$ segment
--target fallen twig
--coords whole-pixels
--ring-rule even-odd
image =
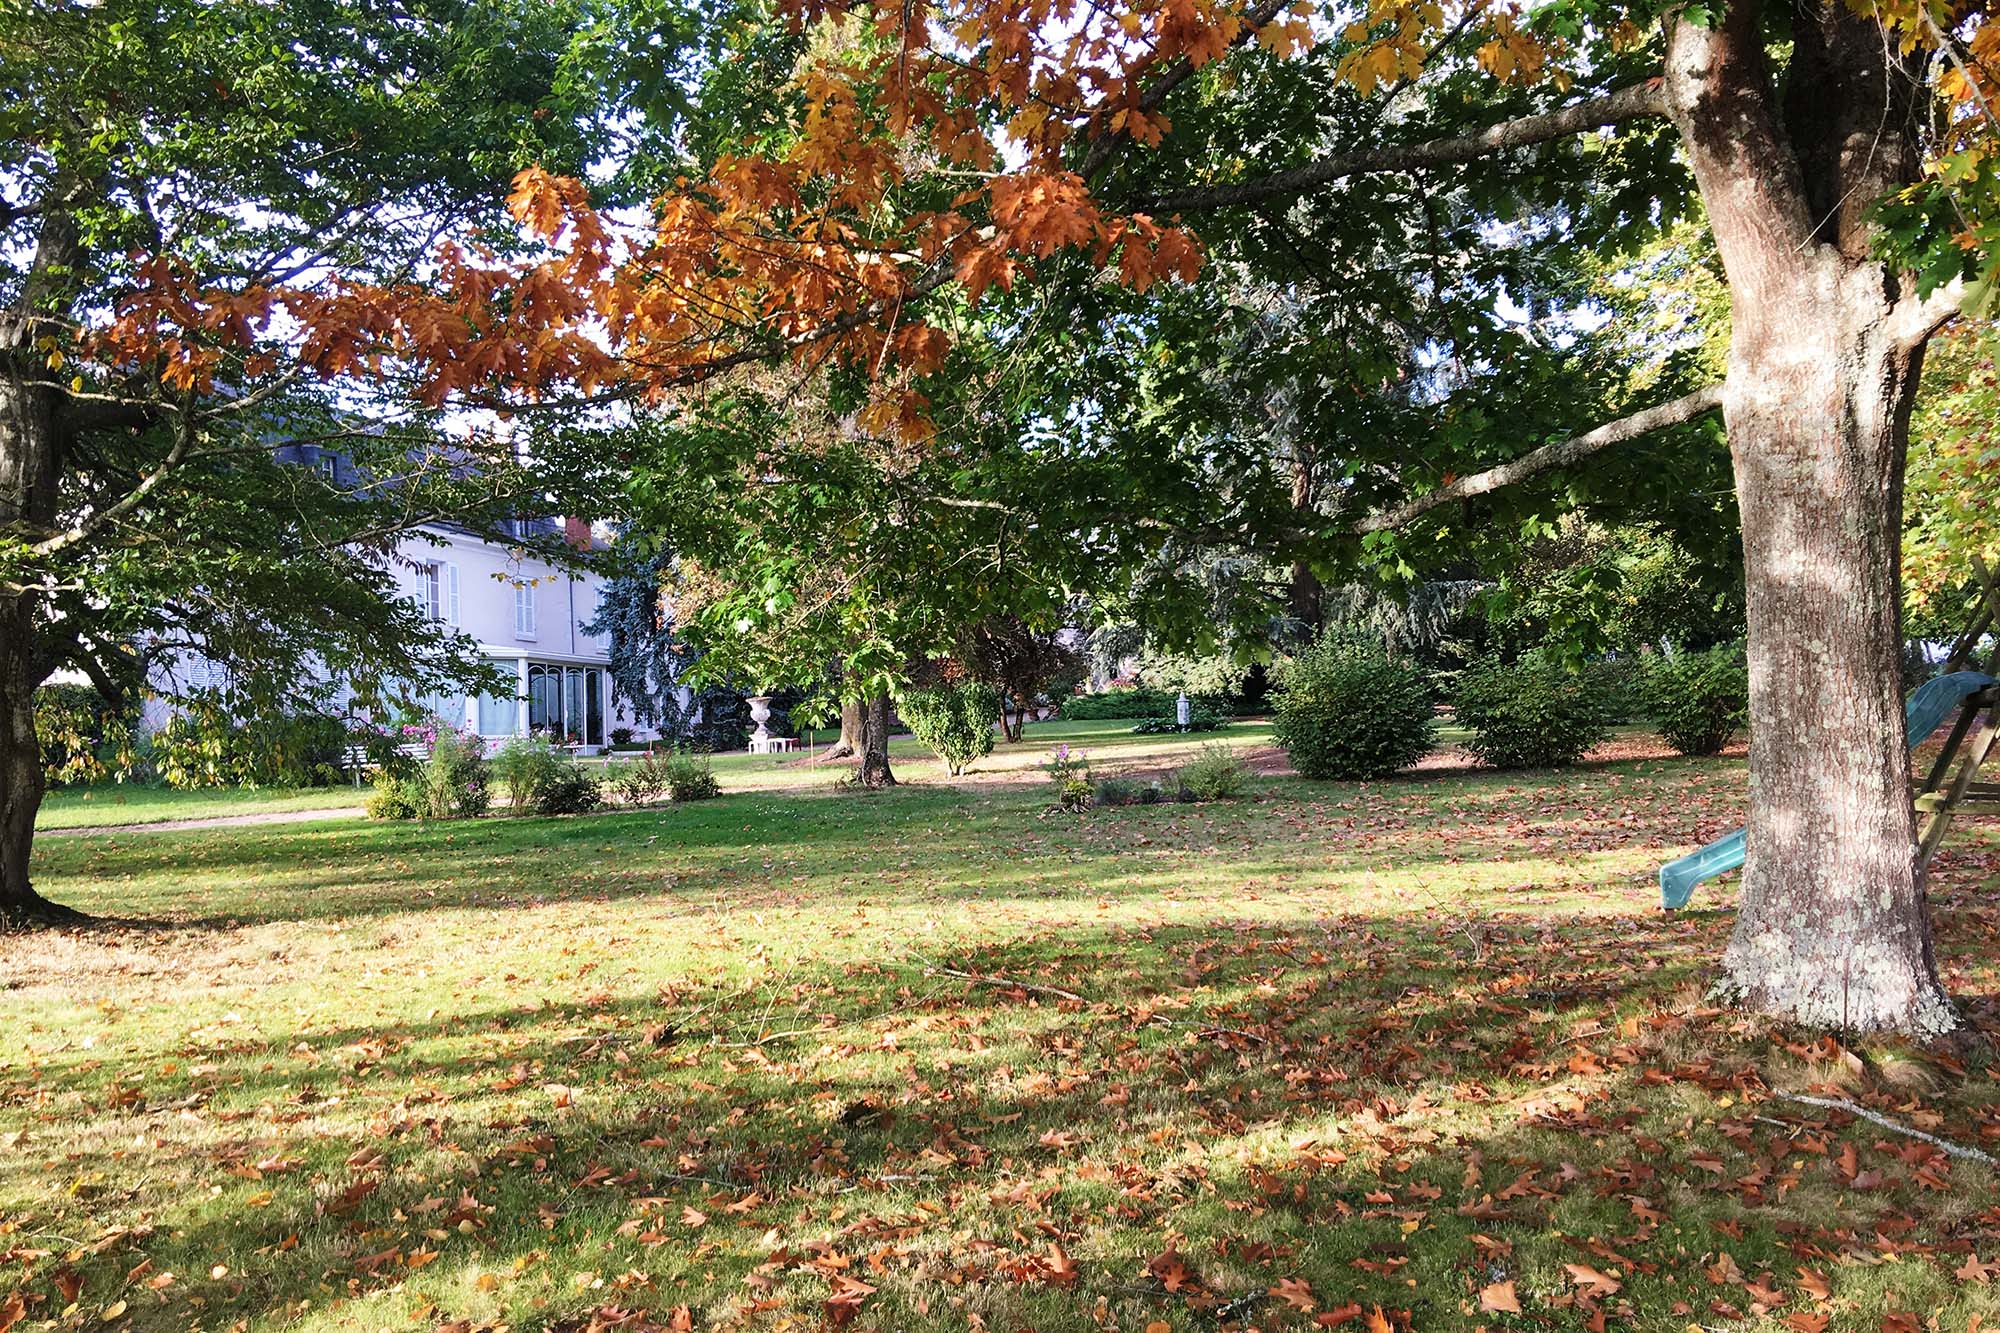
[[[1030,983],[1011,978],[981,975],[929,964],[925,969],[926,975],[944,976],[983,985],[1006,989],[1018,989],[1029,992],[1054,996],[1081,1004],[1090,1003],[1083,997],[1073,992],[1054,987]]]
[[[1896,1133],[1929,1143],[1951,1156],[1982,1162],[1989,1166],[2000,1166],[2000,1160],[1982,1150],[1954,1143],[1897,1121],[1843,1098],[1828,1098],[1789,1093],[1777,1093],[1780,1099],[1823,1108],[1843,1111]]]
[[[1217,1035],[1234,1035],[1262,1044],[1269,1044],[1270,1038],[1260,1033],[1203,1021],[1179,1019],[1163,1014],[1154,1014],[1151,1021],[1190,1030],[1198,1037]]]

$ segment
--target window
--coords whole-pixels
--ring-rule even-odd
[[[534,639],[537,634],[537,589],[533,582],[515,584],[516,637],[522,639]]]
[[[423,567],[423,593],[426,612],[433,619],[456,625],[460,624],[461,608],[459,572],[456,565],[446,562],[435,562]]]
[[[515,697],[507,696],[481,695],[477,703],[477,724],[480,734],[488,736],[512,736],[517,730],[519,702]]]
[[[338,470],[338,460],[336,456],[328,453],[321,453],[316,458],[313,465],[328,485],[337,486],[339,481]]]

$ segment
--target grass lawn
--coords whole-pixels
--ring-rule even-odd
[[[36,853],[42,891],[119,922],[0,942],[0,1325],[220,1329],[854,1328],[891,1330],[1564,1329],[1964,1330],[2000,1324],[2000,1183],[1989,1168],[1779,1093],[1819,1087],[1950,1140],[2000,1154],[2000,1063],[1779,1032],[1702,1004],[1734,886],[1703,890],[1687,915],[1657,913],[1657,863],[1740,820],[1741,763],[1632,758],[1550,776],[1440,770],[1367,786],[1261,778],[1244,801],[1050,816],[1028,770],[1061,732],[1041,730],[958,785],[911,761],[895,791],[838,795],[767,760],[718,763],[726,796],[700,805],[572,818],[397,826],[348,821],[45,840]],[[2000,825],[1964,827],[1936,874],[1941,966],[1977,1024],[2000,1033]],[[1067,735],[1105,769],[1170,763],[1176,745],[1083,723]]]
[[[50,791],[37,817],[37,830],[153,824],[192,819],[361,807],[371,792],[349,786],[299,789],[236,789],[181,791],[163,787],[128,785],[108,785]]]

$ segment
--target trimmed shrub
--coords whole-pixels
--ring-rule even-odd
[[[492,773],[508,787],[510,812],[517,815],[538,807],[543,789],[559,778],[568,761],[545,737],[513,737],[502,744],[492,759]]]
[[[541,785],[536,794],[535,809],[537,814],[549,816],[589,813],[602,803],[602,787],[598,778],[574,762],[563,762],[557,772]]]
[[[1741,649],[1730,645],[1701,652],[1682,652],[1656,662],[1643,681],[1646,707],[1662,737],[1679,753],[1686,755],[1713,755],[1722,750],[1748,717],[1748,676]]]
[[[1282,668],[1277,692],[1273,737],[1287,752],[1295,769],[1306,778],[1355,780],[1382,777],[1418,763],[1435,745],[1436,720],[1423,677],[1416,668],[1393,660],[1374,644],[1332,635],[1322,637]]]
[[[995,744],[994,727],[1000,716],[999,692],[983,682],[967,681],[939,685],[910,691],[899,700],[897,710],[916,738],[942,759],[953,776],[962,774],[972,761],[991,752]]]
[[[378,781],[366,804],[366,812],[369,818],[388,820],[406,820],[424,817],[420,799],[420,790],[413,779],[406,777],[390,777]]]
[[[1191,703],[1188,723],[1185,727],[1179,724],[1176,714],[1163,717],[1149,718],[1140,722],[1131,729],[1134,734],[1180,734],[1210,732],[1223,729],[1230,725],[1231,719],[1206,708],[1196,708]]]
[[[1203,746],[1199,753],[1179,770],[1178,779],[1183,798],[1195,801],[1210,801],[1233,798],[1242,794],[1247,786],[1249,776],[1247,770],[1233,751],[1225,745],[1216,743]]]
[[[1173,716],[1176,698],[1154,690],[1135,688],[1115,688],[1101,692],[1074,696],[1062,701],[1060,717],[1066,721],[1117,720],[1133,720]]]
[[[1560,767],[1574,764],[1608,732],[1602,710],[1586,678],[1544,659],[1527,658],[1512,666],[1486,661],[1468,669],[1460,679],[1455,705],[1458,722],[1475,733],[1465,747],[1480,760],[1496,768]]]
[[[367,806],[371,817],[390,819],[449,819],[478,817],[487,811],[490,801],[487,766],[480,739],[440,726],[429,758],[413,773],[389,776],[379,783]]]
[[[677,803],[715,798],[720,795],[720,787],[707,757],[686,753],[675,753],[667,758],[664,766],[667,792],[670,800]]]

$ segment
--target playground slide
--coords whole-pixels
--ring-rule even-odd
[[[1663,909],[1674,910],[1686,906],[1696,885],[1742,866],[1745,856],[1746,831],[1741,829],[1661,867],[1658,875]],[[1980,672],[1962,671],[1937,677],[1921,685],[1906,702],[1906,720],[1910,747],[1913,751],[1972,695],[1996,683],[1995,678]]]

